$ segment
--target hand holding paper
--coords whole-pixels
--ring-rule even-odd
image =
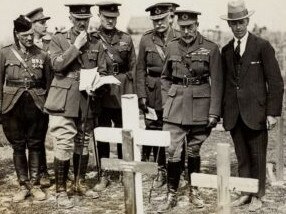
[[[80,73],[79,90],[82,91],[86,90],[86,91],[89,95],[93,95],[93,92],[97,89],[106,84],[113,84],[120,85],[121,83],[120,81],[113,76],[112,75],[108,76],[100,76],[100,75],[97,71],[97,66],[96,68],[90,69],[82,69],[81,68]]]

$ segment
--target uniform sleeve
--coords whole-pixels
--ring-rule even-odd
[[[134,45],[132,40],[130,36],[130,43],[129,43],[131,48],[130,49],[130,53],[128,61],[128,65],[129,71],[128,69],[127,75],[129,79],[133,79],[133,80],[135,79],[136,65],[136,57]],[[135,85],[133,87],[135,90]],[[134,82],[133,83],[134,85]]]
[[[53,77],[53,75],[51,71],[51,62],[50,58],[48,54],[46,54],[44,65],[44,71],[43,69],[45,81],[45,86],[47,91],[49,90]]]
[[[0,114],[2,113],[2,109],[3,93],[3,87],[5,79],[5,57],[3,52],[3,48],[0,52]]]
[[[267,95],[267,110],[266,114],[270,116],[280,116],[282,111],[282,105],[284,89],[284,83],[282,78],[280,69],[277,61],[275,57],[275,52],[273,48],[267,40],[264,45],[262,49],[262,62],[268,88]]]
[[[166,50],[166,58],[164,64],[162,73],[161,77],[161,81],[162,85],[161,86],[162,102],[163,108],[165,104],[168,96],[168,92],[171,87],[172,83],[171,78],[172,80],[172,68],[170,58],[170,46],[168,46]]]
[[[144,41],[142,36],[139,46],[139,49],[137,61],[135,80],[136,85],[136,89],[138,96],[138,98],[145,98],[147,97],[146,88],[146,61],[145,50],[145,46]]]
[[[219,117],[221,116],[221,109],[223,90],[223,74],[222,69],[221,58],[218,46],[216,44],[214,50],[211,51],[210,61],[210,65],[211,85],[211,101],[210,106],[209,115],[215,115]]]
[[[69,45],[67,40],[66,39],[62,34],[57,34],[52,37],[52,38],[49,49],[50,49],[51,59],[52,69],[53,67],[54,72],[63,72],[66,67],[71,63],[79,56],[80,52],[74,45],[70,45],[68,49],[64,50],[63,47],[67,45]]]
[[[98,67],[98,71],[100,75],[107,75],[107,69],[106,58],[105,51],[101,42],[99,40],[99,46],[98,61],[97,65]]]

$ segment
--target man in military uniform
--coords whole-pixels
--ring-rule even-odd
[[[161,79],[160,79],[163,68],[163,64],[165,60],[165,53],[167,44],[173,39],[179,37],[179,31],[173,29],[170,24],[172,3],[158,3],[147,8],[145,11],[150,11],[150,18],[153,22],[154,29],[149,31],[145,32],[141,39],[139,46],[139,52],[137,61],[136,80],[137,92],[139,100],[139,106],[143,112],[148,112],[147,106],[155,110],[158,118],[157,120],[146,120],[146,128],[152,130],[162,130],[163,121],[162,114],[163,116],[161,93]],[[155,186],[160,187],[166,183],[166,160],[164,147],[159,148],[157,147],[153,147],[153,151],[154,157],[158,163],[159,167],[159,174]],[[142,151],[142,160],[144,161],[149,160],[149,158],[152,148],[151,146],[143,146]]]
[[[32,23],[32,28],[34,32],[34,44],[39,48],[47,52],[48,50],[48,45],[50,40],[47,41],[49,42],[44,42],[44,37],[48,35],[47,32],[47,26],[46,21],[50,19],[50,17],[44,15],[43,12],[43,8],[40,7],[26,14],[26,17],[29,18]],[[40,161],[40,177],[41,175],[40,183],[42,187],[46,187],[50,186],[51,182],[49,176],[47,168],[47,164],[45,146],[45,141],[43,141],[42,144],[41,148]],[[46,113],[43,118],[44,121],[46,121],[46,131],[48,128],[48,116]]]
[[[0,54],[0,106],[2,117],[3,130],[6,137],[11,144],[13,149],[13,159],[16,172],[20,186],[20,190],[13,196],[13,201],[18,202],[24,200],[28,195],[32,194],[35,200],[45,200],[45,194],[40,188],[39,178],[40,154],[46,134],[46,129],[47,123],[42,118],[44,117],[43,110],[50,74],[49,73],[49,65],[50,61],[48,55],[33,44],[33,36],[32,23],[22,15],[14,21],[14,36],[15,44],[7,46],[1,49]],[[28,161],[25,153],[26,147],[28,150]]]
[[[198,21],[197,16],[202,13],[188,10],[174,11],[178,18],[178,24],[180,27],[181,37],[170,42],[167,47],[166,59],[161,79],[162,83],[163,119],[163,130],[171,132],[171,145],[168,149],[169,156],[167,170],[168,195],[167,199],[167,203],[160,208],[161,212],[167,211],[176,206],[177,198],[176,198],[181,170],[180,163],[181,155],[185,138],[187,139],[186,146],[186,155],[188,155],[188,169],[189,175],[194,172],[199,172],[200,168],[200,147],[210,134],[212,127],[216,126],[220,116],[220,112],[222,95],[222,73],[219,49],[217,45],[207,40],[197,31],[198,25]],[[190,202],[197,207],[204,207],[204,202],[200,197],[196,188],[191,187],[190,194]]]
[[[51,59],[54,76],[45,106],[45,110],[49,115],[49,120],[50,132],[54,139],[55,151],[54,158],[56,186],[56,190],[59,194],[57,200],[59,206],[69,208],[73,206],[73,202],[68,199],[66,185],[71,157],[73,156],[73,162],[75,178],[79,177],[79,182],[75,183],[75,191],[95,198],[99,196],[95,192],[87,191],[82,182],[84,182],[89,156],[88,145],[93,132],[94,124],[95,109],[88,105],[88,95],[86,91],[79,91],[79,76],[82,68],[87,69],[98,67],[98,73],[106,73],[106,65],[103,47],[100,41],[92,34],[86,33],[91,15],[90,8],[95,5],[89,4],[79,3],[64,5],[69,7],[70,11],[70,19],[74,26],[65,33],[58,33],[53,36],[50,45]]]
[[[110,92],[102,97],[101,102],[102,110],[98,120],[99,127],[110,127],[113,121],[115,127],[122,127],[121,99],[121,95],[134,93],[134,89],[133,78],[135,73],[136,59],[134,46],[130,35],[117,29],[116,27],[117,19],[119,12],[118,6],[122,5],[112,1],[100,2],[96,4],[99,8],[100,26],[97,33],[103,44],[106,58],[108,75],[113,75],[121,82],[121,86],[115,85],[111,85]],[[108,158],[110,151],[110,145],[107,143],[98,142],[99,158]],[[108,185],[108,181],[105,170],[102,172],[100,182],[93,188],[97,191],[103,190]],[[122,151],[121,144],[117,144],[118,157],[122,159]]]

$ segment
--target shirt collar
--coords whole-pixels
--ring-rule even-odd
[[[245,35],[240,39],[238,39],[239,38],[234,37],[234,44],[237,45],[238,40],[242,41],[240,42],[242,43],[246,43],[247,40],[249,35],[249,34],[248,30]]]

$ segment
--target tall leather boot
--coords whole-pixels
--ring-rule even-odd
[[[85,195],[94,199],[99,197],[98,193],[95,192],[91,190],[88,190],[88,188],[86,184],[85,179],[86,174],[88,165],[89,155],[81,155],[81,161],[80,159],[80,155],[75,153],[74,152],[73,156],[74,177],[77,178],[77,176],[79,176],[78,180],[78,184],[75,183],[74,186],[74,190],[81,195]],[[79,164],[79,160],[80,162],[80,167]],[[76,179],[75,180],[76,183]]]
[[[46,156],[46,152],[45,145],[43,144],[40,149],[40,183],[41,187],[50,187],[51,185],[50,175],[48,174],[47,163]]]
[[[199,191],[197,187],[192,187],[190,184],[190,192],[189,199],[190,201],[195,207],[199,208],[203,208],[205,204],[204,205],[204,201],[201,197]],[[201,162],[200,156],[196,156],[198,157],[188,157],[188,171],[190,175],[190,180],[191,178],[191,173],[196,172],[194,173],[198,173],[200,172],[200,168]],[[191,183],[191,180],[190,181]]]
[[[28,165],[26,156],[25,151],[20,152],[16,152],[14,151],[13,155],[13,159],[18,181],[20,185],[19,191],[14,195],[13,200],[15,202],[20,202],[24,200],[30,193],[29,187],[30,187],[29,183],[28,172]]]
[[[30,177],[31,189],[30,191],[34,198],[34,200],[41,201],[46,199],[46,195],[45,194],[40,188],[40,182],[39,184],[40,176],[39,170],[40,164],[40,152],[38,151],[29,150],[29,158],[28,162],[29,166],[29,171]]]
[[[165,148],[163,147],[153,147],[153,150],[155,161],[157,161],[158,165],[158,176],[156,180],[155,181],[154,186],[155,188],[159,188],[166,184],[167,180],[166,160]],[[157,158],[158,155],[158,160],[156,160]],[[158,153],[159,151],[159,155]]]
[[[93,188],[93,191],[99,192],[105,190],[107,186],[108,186],[110,182],[108,176],[108,171],[104,170],[102,170],[101,173],[99,181]]]
[[[177,202],[177,192],[179,184],[181,171],[180,162],[168,162],[167,171],[167,179],[168,191],[167,202],[161,206],[159,207],[158,211],[159,213],[163,213],[169,211],[174,207],[176,206]]]
[[[69,199],[67,193],[67,181],[70,163],[70,160],[60,160],[56,158],[54,160],[55,177],[56,187],[56,191],[58,194],[57,199],[58,207],[68,209],[66,208],[71,208],[74,206],[74,202]]]

